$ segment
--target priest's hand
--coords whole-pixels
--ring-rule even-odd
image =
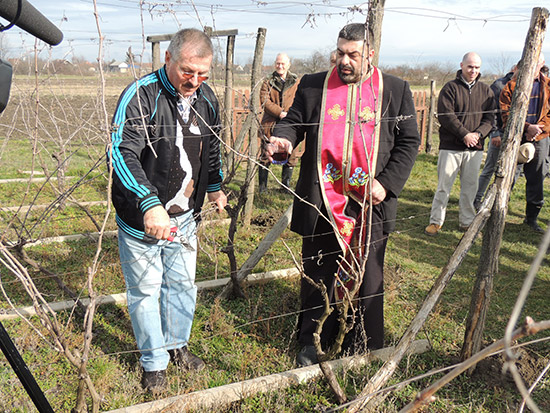
[[[381,203],[386,197],[387,193],[386,189],[382,186],[378,180],[374,179],[373,178],[372,185],[372,195],[369,190],[368,192],[368,186],[367,189],[367,199],[369,199],[369,195],[371,195],[372,202],[373,206]]]
[[[265,147],[266,150],[265,153],[269,161],[273,162],[274,155],[279,154],[287,154],[283,158],[288,158],[292,152],[293,148],[291,142],[285,138],[272,136],[269,143]]]

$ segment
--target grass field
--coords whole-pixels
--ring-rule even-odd
[[[0,117],[1,133],[0,179],[28,178],[31,170],[57,175],[55,154],[71,154],[64,170],[65,182],[52,181],[44,183],[12,182],[0,184],[1,207],[51,203],[69,192],[76,202],[106,200],[106,178],[103,157],[105,137],[92,79],[87,92],[46,96],[37,122],[29,112],[34,106],[24,101],[30,89],[14,99]],[[194,375],[169,367],[169,390],[161,397],[168,397],[291,369],[298,349],[294,332],[299,310],[299,279],[290,279],[246,288],[246,298],[220,301],[216,290],[200,291],[190,347],[207,362],[207,369]],[[388,244],[385,269],[386,344],[395,344],[407,327],[463,234],[458,229],[458,184],[452,192],[446,223],[437,238],[424,235],[436,182],[437,153],[421,153],[400,199],[396,229]],[[391,393],[381,411],[396,412],[413,398],[415,393],[443,375],[435,371],[458,362],[477,266],[480,259],[481,240],[477,241],[442,296],[418,338],[428,338],[432,348],[429,352],[404,359],[390,385],[433,370],[431,377],[404,384]],[[102,399],[101,411],[139,404],[153,399],[141,390],[139,360],[126,306],[106,305],[98,308],[94,318],[93,340],[88,369],[93,382]],[[502,337],[512,308],[542,238],[523,225],[525,181],[520,177],[511,196],[499,265],[483,340],[487,345]],[[19,320],[3,322],[55,411],[67,412],[74,408],[79,372],[53,347],[38,319],[34,316],[29,323]],[[435,412],[515,412],[522,399],[509,375],[502,373],[503,357],[497,354],[481,363],[473,376],[461,376],[439,392],[436,401],[422,411]],[[56,208],[16,212],[1,210],[0,233],[5,241],[96,231],[92,218],[102,221],[105,206],[84,208],[69,203]],[[91,240],[82,240],[27,248],[29,257],[60,278],[73,292],[87,297],[86,275],[98,245]],[[272,411],[309,412],[338,407],[336,399],[323,379],[303,385],[257,395],[226,408],[232,412],[257,412]],[[237,230],[235,251],[240,266],[293,199],[279,190],[271,177],[269,192],[256,198],[252,226]],[[220,250],[226,243],[227,225],[208,222],[201,227],[197,280],[228,277],[228,259]],[[124,283],[119,266],[116,239],[105,239],[94,287],[96,294],[124,293]],[[5,358],[0,353],[0,411],[21,412],[35,411],[33,405]],[[523,346],[518,350],[520,370],[529,385],[550,361],[547,331],[535,336],[542,341]],[[546,262],[539,272],[522,314],[538,321],[550,319],[550,270]],[[299,256],[300,238],[287,230],[253,270],[259,272],[294,267],[289,251]],[[381,365],[377,361],[365,368],[347,370],[337,377],[350,398],[357,394]],[[6,295],[18,307],[32,304],[24,289],[4,262],[0,269],[1,284]],[[81,313],[68,311],[57,314],[69,344],[79,350],[83,342]],[[48,302],[68,299],[50,275],[30,268],[35,283]],[[550,411],[550,382],[546,376],[532,394],[542,411]],[[85,126],[63,148],[63,137],[85,117]],[[550,218],[550,209],[544,207],[540,219],[545,228]],[[118,93],[113,93],[106,102],[110,111],[115,106]],[[53,120],[48,114],[55,108],[66,108]],[[0,312],[9,307],[5,296],[0,301]],[[279,178],[281,167],[273,166],[272,172]],[[111,216],[107,229],[115,229]],[[125,82],[117,79],[117,87],[123,88]],[[230,187],[238,189],[240,177]]]

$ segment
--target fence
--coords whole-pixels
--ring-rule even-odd
[[[430,112],[430,100],[433,98],[427,90],[413,92],[413,98],[416,111],[418,126],[421,139],[421,144],[418,151],[424,151],[426,143],[431,138],[426,135],[429,133],[428,126],[429,120],[434,114]],[[232,94],[233,109],[232,122],[232,134],[235,138],[241,132],[241,128],[249,112],[250,90],[234,90]],[[298,152],[299,157],[303,153],[303,149]],[[245,148],[249,147],[246,139],[245,141]],[[258,114],[259,121],[261,114]]]
[[[417,91],[413,92],[413,98],[416,111],[419,131],[421,138],[421,144],[418,151],[424,150],[426,142],[427,136],[426,138],[428,120],[430,115],[429,111],[429,107],[430,97],[428,96],[428,92],[424,90],[425,91]]]

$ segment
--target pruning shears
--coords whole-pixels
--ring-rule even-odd
[[[178,228],[179,227],[175,226],[170,228],[170,235],[167,240],[171,242],[178,242],[184,247],[191,251],[194,251],[194,249],[190,243],[188,242],[187,238],[182,235],[178,235]]]

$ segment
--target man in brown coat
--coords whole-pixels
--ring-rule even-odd
[[[299,81],[297,76],[289,71],[291,65],[289,57],[284,53],[279,53],[276,58],[275,63],[275,71],[265,79],[261,87],[260,94],[260,98],[261,108],[264,112],[261,122],[260,138],[262,138],[263,147],[270,137],[273,129],[276,123],[285,117],[293,102],[296,91]],[[282,173],[282,182],[286,187],[290,187],[290,181],[297,158],[294,152],[283,166]],[[264,192],[267,188],[267,182],[269,171],[270,162],[264,161],[259,169],[259,188],[260,192]]]
[[[544,202],[544,179],[546,174],[545,161],[549,151],[550,115],[550,79],[542,74],[541,69],[545,63],[544,55],[541,51],[529,99],[529,105],[521,143],[532,142],[535,148],[535,154],[533,159],[524,165],[524,173],[526,180],[526,209],[524,223],[536,232],[543,233],[543,229],[538,225],[537,218]],[[507,123],[512,99],[512,95],[516,85],[517,77],[513,77],[507,84],[500,95],[500,106],[502,113],[503,125]]]

